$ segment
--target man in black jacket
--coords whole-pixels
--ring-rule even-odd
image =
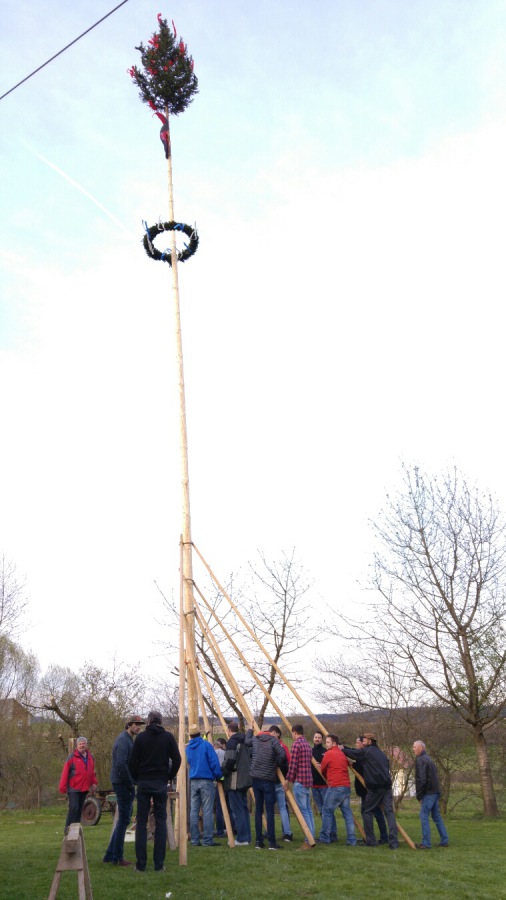
[[[239,731],[237,723],[232,722],[227,725],[228,737],[225,750],[225,755],[222,765],[222,771],[225,778],[224,788],[227,793],[227,797],[236,825],[236,836],[235,845],[243,846],[251,844],[251,831],[249,810],[247,800],[247,793],[251,783],[249,750],[244,746],[245,735]]]
[[[281,849],[276,840],[274,814],[276,773],[277,768],[282,766],[285,759],[285,753],[279,741],[269,731],[262,731],[254,735],[253,731],[255,723],[252,721],[250,729],[246,732],[245,746],[252,751],[251,769],[252,783],[255,799],[255,815],[256,849],[264,849],[262,816],[263,808],[265,804],[269,850],[277,850]]]
[[[376,742],[376,734],[367,731],[362,737],[362,749],[354,749],[344,746],[340,747],[349,758],[363,763],[363,775],[367,788],[367,792],[363,802],[362,813],[366,838],[366,846],[376,846],[373,823],[373,811],[381,804],[388,826],[388,839],[390,849],[394,850],[398,849],[398,835],[393,806],[392,785],[388,757],[381,751]]]
[[[162,725],[162,714],[158,711],[152,711],[148,714],[146,730],[136,738],[129,762],[129,768],[133,779],[137,784],[137,814],[135,838],[136,864],[136,871],[145,871],[147,859],[147,822],[152,800],[155,822],[155,829],[153,859],[155,871],[163,871],[166,848],[167,834],[166,818],[167,814],[168,782],[176,776],[181,764],[181,756],[175,739],[171,733],[166,731]]]
[[[440,785],[436,767],[433,761],[426,752],[425,744],[419,740],[413,744],[413,751],[415,755],[416,781],[416,796],[421,804],[420,817],[422,828],[422,842],[416,845],[418,849],[426,850],[431,848],[430,816],[431,814],[440,836],[439,847],[448,847],[449,839],[439,808]]]
[[[379,844],[388,844],[388,836],[385,819],[381,809],[378,805],[373,811],[373,816],[377,823],[379,828],[380,834]],[[356,776],[354,782],[355,791],[361,802],[361,815],[363,812],[364,799],[367,793],[367,788]],[[364,768],[363,762],[355,761],[353,768],[355,773],[360,775],[364,778],[363,768]],[[363,743],[362,736],[358,736],[355,742],[355,749],[363,749]]]

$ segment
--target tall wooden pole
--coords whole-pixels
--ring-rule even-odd
[[[187,866],[187,842],[188,838],[187,815],[187,775],[186,756],[184,747],[185,725],[185,684],[186,678],[184,613],[183,609],[184,597],[183,565],[182,561],[183,553],[183,543],[181,535],[180,542],[180,619],[179,636],[180,640],[179,657],[179,721],[178,742],[182,760],[177,779],[178,800],[176,806],[176,832],[178,836],[179,856],[179,865]]]
[[[172,230],[171,235],[172,291],[175,320],[176,350],[179,393],[180,419],[180,443],[182,490],[182,531],[183,599],[184,612],[186,619],[186,632],[189,654],[195,657],[195,642],[192,553],[188,454],[184,373],[178,278],[176,238],[176,233]],[[198,700],[194,675],[190,668],[187,673],[188,723],[198,723]],[[169,216],[171,221],[175,221],[174,207],[172,161],[169,112],[168,106],[165,111],[167,122]]]

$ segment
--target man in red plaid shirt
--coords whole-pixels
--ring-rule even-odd
[[[291,748],[290,764],[288,770],[284,787],[286,792],[290,784],[293,784],[293,791],[294,797],[313,838],[315,831],[314,820],[311,805],[311,790],[313,781],[312,770],[312,749],[304,736],[303,725],[297,724],[292,726],[292,735],[294,742]],[[298,850],[310,850],[314,844],[309,844],[307,838]]]

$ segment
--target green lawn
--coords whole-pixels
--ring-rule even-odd
[[[165,898],[170,891],[173,899],[211,900],[261,897],[292,898],[304,897],[353,899],[384,898],[391,900],[429,896],[441,898],[506,898],[505,824],[502,820],[486,821],[470,816],[447,817],[451,846],[448,850],[434,849],[429,852],[412,851],[403,842],[396,853],[386,847],[368,848],[342,845],[318,846],[309,852],[297,853],[298,840],[278,852],[256,851],[253,846],[230,849],[224,840],[215,848],[188,848],[188,867],[178,867],[178,852],[167,852],[165,873],[155,873],[152,868],[143,874],[104,865],[101,860],[108,842],[112,818],[104,813],[99,824],[84,830],[94,900],[124,900],[128,895],[140,900],[147,898]],[[4,900],[43,900],[48,896],[63,837],[64,810],[60,807],[36,811],[0,811],[0,897]],[[58,899],[77,898],[77,876],[72,873],[63,873]],[[419,820],[414,811],[402,814],[400,822],[416,843],[420,838]],[[134,861],[134,844],[126,844],[125,857]],[[343,834],[342,820],[338,819],[340,838]]]

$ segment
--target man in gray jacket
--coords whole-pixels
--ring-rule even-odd
[[[124,731],[119,735],[114,744],[112,754],[111,783],[116,796],[118,814],[115,827],[110,839],[109,845],[102,862],[125,866],[132,865],[129,861],[123,859],[124,842],[126,830],[130,822],[135,794],[135,785],[130,773],[128,765],[135,738],[144,722],[139,715],[131,715],[126,723]]]
[[[285,751],[275,736],[267,731],[261,731],[254,735],[253,731],[255,724],[253,721],[244,741],[246,747],[251,748],[251,769],[252,783],[255,799],[255,815],[256,849],[264,849],[262,816],[265,803],[269,850],[277,850],[282,849],[277,843],[275,833],[274,806],[276,799],[275,789],[276,781],[276,770],[283,765],[286,760]]]
[[[440,786],[437,770],[433,761],[426,752],[425,745],[422,741],[418,740],[412,745],[415,756],[416,778],[416,796],[421,804],[420,811],[420,817],[422,828],[422,842],[416,845],[418,849],[427,850],[431,848],[430,816],[432,817],[440,836],[439,847],[448,847],[449,839],[439,808]]]

